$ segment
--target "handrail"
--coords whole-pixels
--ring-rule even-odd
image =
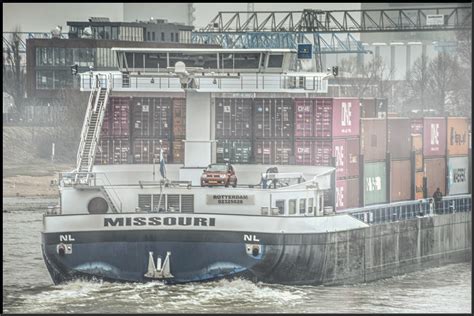
[[[118,200],[120,207],[120,212],[122,212],[122,202],[118,194],[111,183],[107,176],[106,172],[78,172],[72,171],[74,172],[60,172],[58,176],[59,178],[58,185],[61,186],[80,184],[91,186],[92,184],[91,182],[93,177],[94,184],[93,182],[94,187],[97,185],[97,175],[104,175],[106,182],[102,179],[98,179],[105,182],[102,185],[102,187],[108,186],[114,194],[114,200]],[[78,175],[85,175],[85,181],[78,183],[77,178]],[[70,175],[72,177],[66,177],[66,175]],[[113,203],[117,203],[117,201],[112,201]],[[72,181],[64,181],[67,179]]]
[[[83,148],[85,145],[85,137],[87,134],[87,127],[89,124],[91,114],[92,100],[95,92],[94,88],[91,92],[88,103],[87,107],[84,121],[81,133],[81,139],[77,155],[77,162],[76,160],[77,166],[77,171],[79,171],[81,160],[81,155]]]

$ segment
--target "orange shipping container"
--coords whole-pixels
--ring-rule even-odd
[[[422,172],[416,172],[415,177],[415,199],[423,199],[423,189],[424,191],[423,181],[424,173]]]
[[[391,161],[391,184],[390,189],[391,193],[391,201],[400,201],[407,200],[411,199],[412,188],[410,175],[411,171],[411,164],[410,160],[401,160],[397,161]]]
[[[467,118],[457,117],[448,117],[447,124],[447,140],[448,156],[455,156],[468,155],[468,123]]]

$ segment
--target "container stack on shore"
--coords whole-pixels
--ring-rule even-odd
[[[438,187],[444,195],[446,192],[446,143],[446,118],[440,117],[423,118],[423,145],[424,167],[424,175],[427,180],[425,189],[428,197],[432,197]]]
[[[380,118],[363,118],[360,120],[361,128],[360,152],[363,157],[363,167],[361,171],[361,178],[362,182],[360,187],[363,191],[363,201],[362,206],[374,204],[386,203],[388,201],[387,186],[387,166],[386,162],[387,150],[387,120]]]
[[[412,159],[412,148],[411,123],[409,118],[393,117],[389,117],[387,120],[387,148],[390,155],[389,167],[390,173],[389,182],[390,190],[389,202],[403,201],[412,199],[412,182],[413,178]]]
[[[232,163],[239,164],[248,164],[252,162],[252,147],[253,143],[252,118],[252,98],[215,98],[215,125],[216,147],[216,160],[219,164],[228,160]]]
[[[468,184],[469,180],[468,176],[469,174],[469,159],[468,155],[469,149],[469,140],[468,119],[461,117],[447,117],[447,172],[448,178],[446,190],[446,194],[452,195],[461,194],[465,194],[469,192],[469,188]]]

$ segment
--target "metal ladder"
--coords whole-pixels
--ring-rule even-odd
[[[88,104],[85,118],[81,134],[81,140],[77,155],[77,166],[76,170],[77,174],[75,180],[76,183],[82,183],[87,184],[93,167],[95,157],[97,144],[99,139],[103,121],[111,89],[110,73],[107,77],[107,83],[106,88],[101,87],[99,83],[99,76],[96,76],[96,86],[91,92]]]

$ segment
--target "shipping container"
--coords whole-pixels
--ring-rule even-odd
[[[128,138],[118,139],[120,138],[114,138],[109,140],[111,143],[112,163],[113,164],[124,164],[131,163],[130,148],[130,143]]]
[[[292,137],[294,134],[293,101],[289,98],[257,98],[253,100],[254,104],[254,128],[255,132],[254,136],[260,138],[285,138]]]
[[[112,136],[111,125],[112,108],[111,106],[107,106],[102,123],[100,138],[102,139],[109,138]]]
[[[411,137],[412,149],[415,153],[415,170],[418,171],[423,171],[423,164],[422,135],[420,134],[412,134]]]
[[[415,199],[423,199],[424,197],[424,182],[423,184],[424,172],[422,171],[415,173]]]
[[[412,193],[411,160],[410,159],[406,160],[397,160],[391,161],[390,189],[391,202],[409,200],[412,198]]]
[[[429,118],[424,118],[423,125],[423,153],[424,157],[446,156],[446,118]]]
[[[354,208],[359,206],[359,178],[355,178],[351,179],[337,180],[336,183],[336,211],[338,211],[350,208]]]
[[[314,99],[304,98],[296,98],[295,101],[295,136],[298,137],[315,137],[315,121],[316,117],[315,114]]]
[[[171,106],[171,98],[162,98],[141,97],[133,99],[132,108],[133,138],[147,137],[169,138],[170,134]]]
[[[247,164],[251,163],[252,151],[252,143],[250,139],[236,139],[226,140],[218,139],[216,146],[216,161],[219,163],[223,163],[228,159],[231,163],[242,164]]]
[[[376,99],[374,98],[362,98],[358,101],[360,101],[360,117],[363,118],[377,118],[377,114]]]
[[[172,114],[173,134],[174,138],[178,138],[181,139],[185,138],[186,134],[186,98],[172,98],[172,108],[173,116]]]
[[[172,154],[173,160],[172,158],[172,163],[184,163],[185,147],[183,140],[177,140],[175,139],[172,143]]]
[[[360,132],[360,104],[358,98],[316,98],[315,102],[316,118],[316,122],[315,137],[338,137],[359,136]]]
[[[469,141],[468,137],[468,122],[467,118],[463,117],[448,117],[447,122],[447,146],[448,156],[464,156],[468,154]]]
[[[361,131],[360,148],[361,152],[364,156],[364,161],[375,161],[384,160],[386,157],[386,119],[361,119]]]
[[[130,113],[130,97],[111,97],[109,100],[108,108],[111,109],[111,113],[109,117],[110,121],[110,135],[115,138],[120,137],[128,137],[130,134],[130,125],[129,121]]]
[[[364,163],[364,205],[368,205],[382,203],[387,203],[387,178],[386,165],[385,161],[381,162]]]
[[[470,180],[468,176],[469,174],[469,165],[468,156],[462,157],[448,157],[448,195],[462,194],[466,194],[469,192],[468,183]]]
[[[262,164],[289,164],[294,163],[293,149],[293,145],[290,139],[279,140],[271,139],[272,140],[264,139],[256,139],[254,143],[254,147],[255,163]]]
[[[134,163],[141,164],[152,164],[154,163],[159,164],[160,156],[160,149],[162,145],[163,151],[163,157],[165,160],[165,162],[168,162],[169,146],[169,142],[166,140],[160,140],[162,141],[161,145],[159,139],[143,138],[145,139],[134,139],[132,143],[133,147],[133,159]]]
[[[248,98],[215,98],[215,121],[216,123],[215,128],[216,138],[250,138],[252,135],[252,99]],[[264,114],[261,119],[265,119]],[[274,110],[269,107],[267,108],[270,110]]]
[[[407,159],[411,157],[411,124],[409,118],[388,118],[388,127],[387,142],[388,150],[391,155],[391,159]]]
[[[346,139],[346,151],[347,155],[346,156],[347,166],[346,170],[346,175],[348,178],[357,177],[359,176],[359,159],[360,151],[359,153],[360,145],[360,139],[358,138],[349,138],[351,139]],[[357,192],[359,191],[357,188]]]
[[[95,158],[95,164],[100,165],[112,164],[112,156],[111,149],[112,143],[111,139],[107,138],[101,138],[97,144]]]
[[[412,118],[411,121],[411,133],[414,134],[423,134],[423,118]]]
[[[431,158],[427,159],[425,156],[424,163],[425,175],[427,179],[427,193],[428,197],[432,197],[437,188],[440,188],[441,192],[446,196],[445,178],[446,180],[446,160],[444,157],[436,158]]]

